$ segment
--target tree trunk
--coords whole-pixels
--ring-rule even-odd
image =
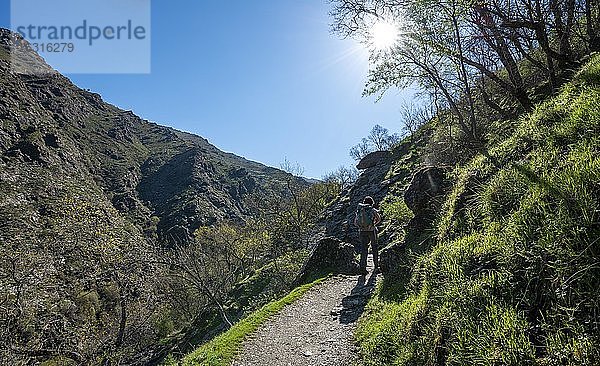
[[[552,91],[556,90],[558,86],[556,74],[553,57],[549,43],[548,36],[546,32],[545,25],[543,19],[543,15],[541,9],[540,0],[536,0],[535,3],[535,12],[534,16],[537,21],[535,24],[534,30],[536,38],[540,45],[546,56],[546,60],[549,72],[550,80]]]
[[[483,65],[470,59],[463,57],[463,61],[467,64],[476,68],[490,80],[506,91],[520,103],[522,107],[528,110],[532,109],[533,105],[531,101],[526,92],[522,89],[515,88],[512,84],[500,78],[497,74],[493,72]]]
[[[489,10],[482,6],[476,6],[475,9],[480,15],[485,24],[485,25],[479,23],[479,29],[484,35],[484,40],[496,53],[499,57],[502,64],[505,68],[511,81],[515,88],[523,88],[524,83],[516,61],[512,55],[506,41],[506,37],[501,33]],[[486,28],[491,31],[491,36],[487,33]]]
[[[223,307],[221,303],[213,293],[204,282],[202,280],[201,285],[204,291],[209,297],[213,303],[217,308],[222,319],[229,329],[233,326],[232,322],[229,320],[224,308]]]
[[[567,0],[566,3],[567,8],[566,11],[566,22],[564,26],[564,31],[560,40],[560,44],[559,53],[564,54],[571,60],[573,56],[572,57],[571,41],[570,43],[572,29],[574,22],[575,4],[575,0]]]
[[[223,307],[221,303],[215,298],[217,297],[212,297],[213,299],[213,301],[216,305],[220,314],[220,315],[227,326],[227,328],[231,328],[233,325],[231,321],[229,320],[224,308]]]
[[[490,108],[498,113],[505,119],[510,119],[511,117],[507,111],[495,102],[487,92],[485,89],[484,78],[482,75],[481,78],[482,82],[479,88],[482,97],[484,101]]]
[[[588,40],[588,47],[590,52],[600,51],[600,38],[598,35],[598,22],[600,22],[600,5],[598,11],[598,19],[594,19],[593,12],[593,0],[585,0],[585,9],[586,25],[586,29]],[[596,0],[599,6],[600,4],[600,0]]]
[[[554,31],[559,42],[559,54],[564,46],[565,32],[563,20],[563,12],[560,7],[562,0],[550,0],[549,5],[550,10],[553,15],[554,21]],[[564,67],[564,61],[560,59],[558,64],[559,68]]]
[[[462,81],[466,96],[469,109],[469,137],[474,141],[478,141],[477,124],[475,114],[474,104],[468,75],[464,61],[464,53],[462,43],[462,38],[458,24],[456,13],[456,5],[453,1],[452,6],[452,22],[454,29],[458,50],[459,55],[458,59],[460,67],[460,73],[462,76]]]
[[[425,68],[424,70],[429,74],[432,80],[438,87],[444,96],[447,101],[449,105],[451,110],[458,120],[459,125],[465,134],[471,135],[470,131],[464,120],[464,118],[457,105],[449,92],[444,86],[440,79],[431,69]]]

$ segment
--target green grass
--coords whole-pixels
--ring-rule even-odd
[[[509,136],[489,148],[487,156],[480,155],[454,172],[454,184],[440,212],[432,248],[414,258],[405,258],[411,268],[409,279],[385,278],[368,304],[355,335],[365,365],[594,365],[600,364],[600,201],[600,56],[596,55],[557,96],[544,101],[531,113],[522,117]]]
[[[284,307],[292,303],[298,299],[310,289],[324,280],[328,276],[324,276],[314,281],[296,288],[283,298],[272,302],[264,306],[237,323],[231,328],[200,347],[183,358],[179,364],[186,366],[221,366],[230,365],[237,353],[245,338],[256,330],[270,317],[277,313]],[[165,361],[164,365],[177,365],[178,363],[171,357]]]

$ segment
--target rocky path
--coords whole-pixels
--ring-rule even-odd
[[[278,314],[269,320],[253,335],[245,343],[237,359],[231,366],[305,366],[338,366],[353,365],[358,358],[352,337],[358,319],[362,313],[378,277],[371,271],[372,265],[369,259],[369,275],[362,276],[337,275],[326,280],[309,291],[296,302],[286,307]]]

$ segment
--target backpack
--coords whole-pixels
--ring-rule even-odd
[[[357,222],[360,229],[364,231],[373,230],[374,224],[374,208],[367,204],[360,203],[357,210],[356,214],[357,218]]]

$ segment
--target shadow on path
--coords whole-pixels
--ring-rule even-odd
[[[367,268],[370,274],[366,276],[348,275],[339,274],[328,278],[305,294],[295,302],[284,307],[281,311],[266,322],[250,337],[244,341],[243,348],[232,365],[238,366],[262,366],[266,365],[277,366],[329,366],[352,365],[358,363],[358,352],[353,336],[357,323],[375,287],[378,276],[373,273],[372,260],[369,259]]]
[[[374,290],[377,279],[377,274],[372,272],[371,271],[367,281],[367,276],[361,275],[358,279],[356,286],[352,289],[350,294],[342,299],[342,308],[340,311],[340,318],[339,316],[340,323],[347,324],[356,322],[362,314],[366,305]]]

